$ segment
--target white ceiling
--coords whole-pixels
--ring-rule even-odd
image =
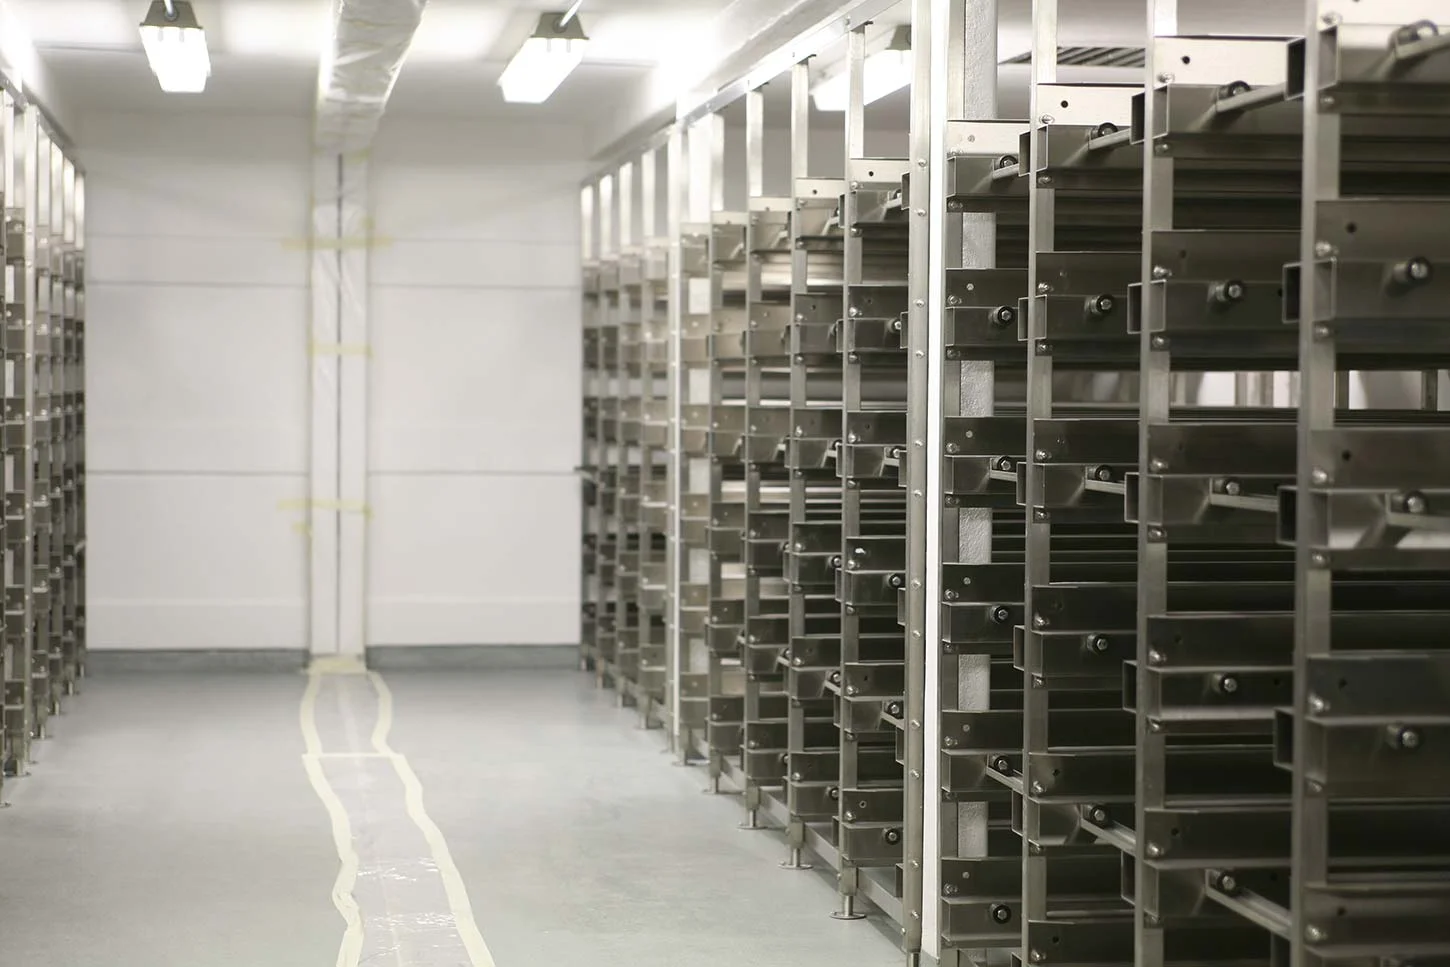
[[[309,116],[312,112],[319,56],[326,41],[330,0],[192,0],[199,20],[207,32],[214,70],[205,94],[191,96],[161,94],[141,50],[137,28],[150,0],[10,0],[50,69],[60,97],[77,113],[122,111],[138,113],[192,111],[234,114]],[[727,0],[585,0],[579,19],[592,39],[586,62],[544,106],[513,106],[502,102],[495,81],[513,53],[534,28],[541,13],[569,6],[565,0],[430,0],[388,110],[389,115],[421,115],[460,118],[516,116],[567,123],[586,122],[604,101],[622,96],[664,56],[702,33]]]
[[[137,28],[150,0],[7,0],[36,42],[60,99],[76,114],[100,112],[156,113],[197,112],[308,117],[312,113],[319,55],[325,43],[331,0],[193,0],[198,18],[207,30],[214,72],[204,95],[165,95],[159,91],[141,50]],[[642,78],[661,61],[689,59],[689,52],[709,45],[712,21],[729,0],[584,0],[579,19],[592,39],[587,60],[545,105],[506,105],[494,81],[518,46],[532,31],[540,13],[568,6],[566,0],[430,0],[388,109],[389,116],[427,116],[463,119],[515,117],[586,126],[636,93]],[[1063,44],[1141,44],[1143,0],[1095,0],[1089,3],[1065,4],[1061,24]],[[1211,12],[1213,23],[1236,22],[1244,32],[1294,33],[1299,17],[1263,0],[1182,0],[1181,33],[1209,28],[1202,15]],[[1030,0],[1001,0],[1001,56],[1022,52],[1030,45]],[[906,97],[900,96],[882,113],[905,115]],[[785,107],[772,103],[772,118]]]

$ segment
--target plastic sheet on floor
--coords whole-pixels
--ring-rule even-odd
[[[386,718],[381,697],[371,678],[363,674],[314,674],[315,699],[311,711],[315,732],[308,750],[345,816],[346,834],[357,862],[349,883],[350,857],[344,857],[344,873],[337,888],[350,893],[361,928],[361,943],[356,962],[345,953],[342,961],[350,967],[470,967],[474,964],[455,915],[448,881],[421,822],[421,804],[415,790],[410,792],[397,756],[386,746]]]

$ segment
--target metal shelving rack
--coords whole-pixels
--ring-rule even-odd
[[[1432,963],[1450,956],[1450,860],[1443,834],[1450,814],[1445,581],[1449,562],[1440,521],[1450,477],[1440,390],[1447,361],[1445,278],[1436,270],[1449,252],[1444,231],[1450,102],[1450,4],[1428,0],[1321,0],[1307,5],[1303,54],[1303,213],[1298,264],[1286,276],[1287,305],[1298,294],[1299,367],[1296,489],[1281,492],[1280,533],[1295,538],[1293,705],[1276,713],[1275,756],[1292,774],[1288,896],[1265,921],[1294,965],[1346,962],[1368,955],[1403,963]],[[1410,399],[1378,400],[1368,370],[1419,370]],[[1345,371],[1359,371],[1367,399],[1360,402],[1344,391]]]
[[[4,140],[6,405],[5,410],[5,610],[3,630],[4,714],[0,756],[5,776],[23,775],[30,760],[32,742],[46,736],[49,717],[60,712],[65,697],[75,692],[85,671],[85,556],[84,339],[85,317],[84,177],[39,110],[7,89],[0,97],[0,136]]]
[[[1293,678],[1288,656],[1294,549],[1283,545],[1275,517],[1279,490],[1294,482],[1293,409],[1274,406],[1273,377],[1259,370],[1292,371],[1299,362],[1295,334],[1285,323],[1284,266],[1296,258],[1300,201],[1300,109],[1286,81],[1298,44],[1287,39],[1179,36],[1160,30],[1147,46],[1152,82],[1144,91],[1135,136],[1144,167],[1144,249],[1136,317],[1142,373],[1139,476],[1128,503],[1140,529],[1136,640],[1123,703],[1135,712],[1137,782],[1129,810],[1111,802],[1084,822],[1133,847],[1136,921],[1119,943],[1136,943],[1156,958],[1174,957],[1184,944],[1207,944],[1242,957],[1269,958],[1275,948],[1252,899],[1258,890],[1280,893],[1287,869],[1276,869],[1262,834],[1288,815],[1289,773],[1276,767],[1273,737],[1275,709],[1291,701]]]
[[[600,466],[602,462],[601,401],[603,393],[602,358],[604,343],[601,321],[600,271],[596,245],[598,186],[592,183],[581,190],[581,318],[582,324],[581,357],[582,366],[581,459],[579,470],[581,477],[581,667],[590,671],[597,670],[602,592],[600,571],[601,547]]]
[[[765,195],[765,160],[764,91],[759,88],[745,95],[745,127],[748,218],[746,229],[746,328],[740,339],[745,362],[745,433],[741,450],[745,465],[745,516],[743,542],[745,573],[744,622],[740,641],[744,680],[743,724],[739,782],[747,811],[746,826],[758,826],[766,790],[781,790],[788,770],[789,704],[780,659],[789,642],[790,598],[782,560],[790,527],[791,478],[783,456],[791,435],[789,329],[791,310],[793,252],[790,225],[791,199]]]
[[[810,154],[810,64],[796,63],[790,73],[791,203],[789,225],[791,240],[791,303],[787,334],[790,357],[790,432],[784,460],[790,476],[789,541],[782,560],[790,591],[787,646],[781,653],[788,695],[787,762],[784,802],[770,801],[772,817],[784,828],[790,853],[784,867],[802,869],[807,849],[815,861],[835,869],[839,865],[834,827],[840,798],[840,739],[831,687],[840,685],[841,609],[834,590],[842,546],[841,487],[836,468],[842,435],[841,397],[842,359],[834,334],[843,316],[844,231],[838,208],[847,186],[844,180],[811,177],[818,160]]]
[[[837,819],[842,916],[852,916],[856,893],[876,896],[878,906],[900,918],[905,831],[902,730],[905,722],[905,635],[899,617],[901,596],[906,586],[906,529],[907,495],[900,469],[907,444],[905,318],[907,303],[907,213],[902,204],[904,180],[911,165],[904,159],[865,158],[865,107],[853,104],[847,110],[846,187],[840,208],[844,239],[843,315],[836,336],[843,357],[842,404],[843,434],[837,468],[842,482],[841,562],[837,570],[837,596],[842,606],[837,717],[840,725],[840,793]],[[864,31],[849,34],[848,70],[854,87],[863,81]]]
[[[639,634],[635,700],[645,728],[665,724],[670,716],[668,695],[669,665],[667,654],[670,617],[670,556],[672,456],[671,326],[669,276],[669,245],[660,214],[660,169],[661,151],[654,147],[643,154],[639,162],[640,303],[640,487],[636,526],[639,534],[639,559],[636,597]]]
[[[830,868],[844,918],[875,911],[893,924],[910,965],[1216,963],[1424,967],[1450,958],[1450,853],[1441,834],[1450,812],[1445,513],[1450,487],[1445,418],[1445,188],[1450,167],[1450,5],[1441,0],[1298,0],[1257,10],[1251,24],[1213,0],[1147,0],[1102,43],[1105,4],[1035,0],[1030,13],[984,0],[911,0],[915,73],[908,158],[866,158],[863,37],[888,3],[852,2],[681,117],[644,150],[669,145],[669,408],[665,716],[678,761],[707,763],[713,789],[742,793],[748,827],[784,830],[788,869]],[[842,177],[824,177],[810,153],[812,58],[843,47],[849,84]],[[788,75],[790,187],[766,192],[768,88]],[[726,108],[744,101],[745,202],[726,210]],[[996,37],[1019,37],[1030,26],[1032,53],[999,63]],[[588,189],[612,205],[617,163]],[[585,653],[608,648],[609,627],[596,627]],[[620,380],[615,397],[654,392]]]

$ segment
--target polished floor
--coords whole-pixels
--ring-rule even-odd
[[[671,766],[657,734],[642,732],[583,676],[569,671],[508,671],[462,673],[390,672],[385,676],[395,702],[388,745],[407,760],[467,893],[480,932],[498,967],[740,967],[769,964],[815,967],[898,967],[904,962],[880,923],[832,921],[833,888],[822,875],[778,870],[785,848],[776,833],[738,831],[739,801],[704,795],[701,771]],[[300,715],[306,676],[234,673],[226,675],[121,675],[93,678],[39,749],[31,774],[3,787],[11,807],[0,812],[0,963],[42,967],[333,967],[346,928],[332,897],[340,860],[328,809],[309,780]],[[368,952],[360,966],[451,967],[469,963],[454,956],[380,959]],[[431,858],[397,857],[431,867]],[[354,818],[354,837],[369,835]]]

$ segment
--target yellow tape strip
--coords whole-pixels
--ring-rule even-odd
[[[335,343],[313,342],[310,346],[310,353],[315,356],[372,356],[370,345],[363,343]]]
[[[379,673],[368,671],[367,675],[378,695],[378,717],[372,737],[373,748],[379,754],[389,757],[405,789],[406,811],[427,842],[445,890],[455,927],[468,955],[471,967],[498,967],[477,925],[465,885],[442,832],[425,810],[423,785],[405,757],[391,749],[388,740],[393,720],[393,698],[390,690]]]
[[[326,809],[340,863],[333,889],[333,901],[346,926],[336,962],[337,967],[358,967],[363,944],[363,925],[360,910],[353,895],[360,865],[347,808],[327,781],[321,762],[333,755],[360,755],[388,759],[403,785],[406,813],[422,834],[442,883],[454,925],[466,951],[470,967],[498,967],[478,927],[467,890],[441,830],[425,809],[423,785],[405,756],[392,749],[388,741],[394,718],[393,694],[379,674],[367,670],[357,658],[339,656],[315,659],[307,672],[308,681],[298,714],[305,750],[302,759],[311,785]],[[372,752],[329,752],[324,749],[316,721],[316,707],[323,677],[334,675],[366,675],[377,696],[377,716],[371,738]]]
[[[335,962],[336,967],[357,967],[360,961],[364,940],[364,926],[354,892],[360,866],[360,857],[354,845],[350,819],[345,806],[326,778],[319,757],[322,751],[315,713],[321,682],[321,673],[311,672],[298,715],[306,751],[302,757],[305,772],[312,787],[328,814],[335,849],[339,859],[339,868],[334,880],[331,893],[334,906],[344,922],[344,933]]]

